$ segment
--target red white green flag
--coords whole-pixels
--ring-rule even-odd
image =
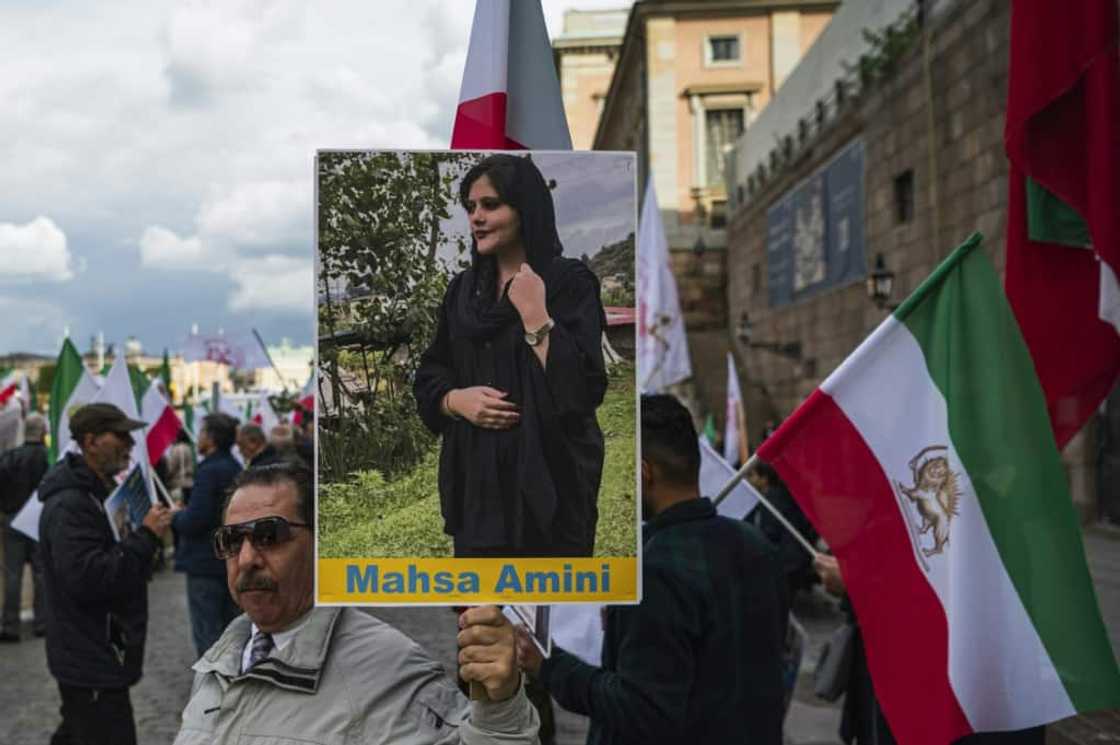
[[[14,400],[19,390],[22,373],[15,371],[0,371],[0,407],[5,406],[9,401]]]
[[[150,383],[141,400],[140,414],[141,420],[147,422],[146,438],[148,459],[151,465],[155,465],[176,440],[183,429],[183,424],[165,395],[161,377]]]
[[[52,385],[49,409],[50,432],[51,436],[50,451],[52,461],[57,460],[64,455],[71,439],[69,431],[69,414],[77,406],[91,402],[98,392],[98,384],[86,368],[80,355],[68,337],[64,342],[57,361]]]
[[[570,150],[571,144],[552,52],[540,0],[477,0],[451,141],[451,149],[547,149]]]
[[[1120,30],[1117,0],[1082,0],[1072,3],[1044,3],[1016,0],[1012,5],[1010,59],[1005,144],[1009,160],[1006,289],[1042,385],[1058,445],[1063,447],[1091,416],[1120,376],[1120,167]]]
[[[917,745],[943,745],[969,733],[1025,729],[1088,710],[1120,706],[1120,679],[1087,570],[1078,522],[1031,357],[977,234],[960,247],[759,447],[758,456],[774,466],[836,555],[862,631],[877,695],[897,741]]]

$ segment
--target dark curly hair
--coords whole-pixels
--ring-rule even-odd
[[[562,255],[562,247],[557,231],[554,205],[549,187],[539,170],[528,155],[493,154],[485,158],[469,170],[461,181],[459,193],[461,205],[466,209],[471,187],[482,175],[487,176],[502,202],[512,207],[518,214],[520,221],[520,233],[526,254],[526,261],[536,273],[543,276],[553,258]],[[494,303],[496,296],[497,266],[495,256],[480,256],[473,235],[471,241],[471,259],[475,274],[474,296],[486,304]]]
[[[642,459],[658,465],[662,470],[666,478],[679,485],[696,485],[699,479],[700,459],[698,436],[689,412],[674,396],[662,394],[641,396],[641,455]]]

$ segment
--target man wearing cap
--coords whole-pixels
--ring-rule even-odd
[[[117,543],[103,505],[115,486],[114,477],[129,466],[134,431],[146,425],[128,417],[118,408],[105,402],[82,406],[70,415],[70,433],[82,452],[68,454],[47,472],[39,487],[39,499],[44,503],[39,526],[40,546],[46,595],[47,663],[60,688],[62,722],[52,738],[52,744],[79,741],[93,745],[104,743],[129,745],[137,741],[128,688],[141,677],[147,621],[147,582],[153,558],[170,521],[170,512],[161,505],[152,505],[139,528]]]
[[[45,632],[41,571],[37,544],[34,540],[11,527],[9,521],[18,514],[38,486],[48,467],[47,449],[43,442],[46,432],[46,422],[42,415],[36,413],[28,416],[24,424],[24,444],[0,454],[0,514],[0,529],[4,534],[4,564],[5,582],[2,617],[0,617],[0,642],[18,642],[20,638],[20,608],[24,567],[28,563],[32,567],[33,596],[33,634],[43,636]]]

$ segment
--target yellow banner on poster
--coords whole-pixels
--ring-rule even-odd
[[[318,602],[336,604],[423,604],[468,605],[483,603],[514,604],[543,604],[573,602],[624,604],[638,602],[638,561],[636,557],[621,558],[443,559],[367,558],[319,559],[318,564]]]

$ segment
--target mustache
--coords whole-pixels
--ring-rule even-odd
[[[271,591],[276,591],[278,587],[277,583],[266,575],[259,573],[243,575],[238,581],[236,587],[238,592],[252,591],[256,590]]]

